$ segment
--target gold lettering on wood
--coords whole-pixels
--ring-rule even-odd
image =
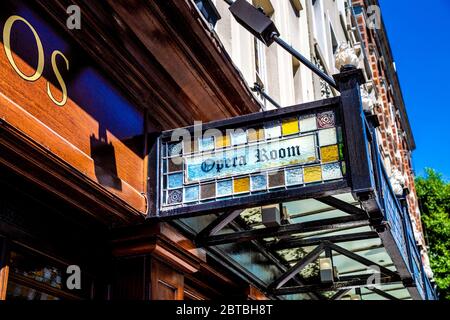
[[[5,52],[9,62],[18,75],[25,80],[32,82],[37,81],[42,76],[45,62],[43,46],[40,37],[32,25],[23,17],[16,15],[12,15],[5,23],[3,30],[3,40]],[[21,71],[15,62],[12,53],[10,39],[11,41],[11,33],[13,25],[16,21],[20,21],[26,24],[32,32],[36,41],[38,52],[38,62],[36,70],[33,75],[27,75]],[[52,52],[51,60],[52,68],[59,84],[61,86],[62,96],[61,100],[59,101],[54,97],[50,89],[50,84],[47,80],[47,94],[54,103],[59,106],[64,106],[66,103],[68,98],[67,87],[57,66],[56,59],[59,54],[64,60],[68,71],[69,69],[69,61],[61,51],[56,50]]]
[[[5,23],[3,31],[3,35],[4,47],[6,55],[10,63],[19,76],[28,81],[32,82],[37,80],[41,77],[44,67],[44,53],[42,44],[38,34],[34,28],[27,20],[22,17],[14,15],[9,17]],[[33,75],[29,76],[25,74],[19,69],[14,60],[11,49],[10,45],[10,41],[12,26],[17,21],[21,21],[29,27],[33,34],[35,38],[37,46],[38,52],[38,64],[35,72]]]
[[[59,106],[64,106],[64,105],[67,101],[67,88],[65,83],[57,67],[56,61],[56,57],[59,55],[63,58],[66,64],[67,70],[69,70],[69,62],[67,58],[65,57],[63,53],[58,50],[54,50],[52,54],[51,59],[52,67],[58,81],[61,87],[62,93],[62,100],[60,101],[56,100],[51,92],[50,88],[50,84],[47,80],[47,93],[48,95],[55,104]]]

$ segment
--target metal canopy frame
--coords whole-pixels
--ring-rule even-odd
[[[375,238],[379,236],[375,231],[352,234],[292,241],[286,240],[270,243],[265,246],[270,251],[287,248],[316,245],[315,248],[293,266],[285,271],[282,275],[266,287],[267,292],[276,296],[299,293],[307,293],[325,291],[338,291],[329,299],[340,299],[352,288],[367,287],[368,277],[359,275],[339,277],[339,281],[328,283],[304,284],[287,287],[282,287],[287,283],[292,280],[309,264],[316,261],[322,253],[334,251],[366,266],[376,266],[380,271],[379,284],[389,284],[402,283],[402,279],[398,273],[335,244],[335,243]],[[197,234],[194,242],[199,246],[213,246],[221,244],[242,242],[288,234],[336,228],[336,219],[342,220],[342,218],[320,220],[309,223],[301,223],[261,229],[248,230],[216,235],[241,214],[242,210],[231,210],[219,216]],[[369,225],[367,215],[360,213],[358,207],[348,210],[350,205],[335,198],[331,199],[327,198],[327,204],[333,203],[333,207],[337,209],[346,209],[353,213],[344,219],[354,222],[359,221],[365,226]],[[383,297],[392,296],[376,288],[368,288]],[[340,222],[340,226],[347,226],[347,223]]]
[[[268,227],[261,229],[247,230],[217,235],[211,235],[205,238],[198,238],[196,242],[202,246],[209,246],[230,243],[237,243],[266,238],[293,234],[296,233],[302,233],[319,231],[324,230],[335,230],[344,227],[356,227],[369,226],[370,223],[365,215],[356,215],[358,216],[341,217],[301,223],[289,224],[273,227]]]

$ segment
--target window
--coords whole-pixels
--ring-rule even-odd
[[[267,83],[266,78],[266,64],[265,45],[260,41],[255,38],[254,39],[254,49],[255,71],[255,75],[256,81],[259,85],[265,89],[267,89],[266,86]]]
[[[267,91],[266,65],[266,56],[265,51],[266,49],[264,44],[260,41],[254,38],[254,49],[255,71],[255,81],[263,88]],[[253,0],[252,3],[256,8],[262,8],[265,14],[270,17],[274,14],[274,9],[270,1],[271,0]]]
[[[355,15],[358,15],[363,13],[363,7],[359,5],[353,5],[352,7]],[[312,1],[315,2],[314,0]]]
[[[66,285],[67,275],[66,270],[67,266],[59,262],[30,250],[22,247],[14,246],[10,252],[9,265],[9,271],[6,296],[6,300],[56,300],[67,299],[71,300],[86,299],[91,299],[92,282],[90,277],[83,272],[81,279],[81,289],[69,290]]]
[[[221,19],[221,17],[216,8],[212,2],[212,0],[196,0],[195,2],[197,7],[207,21],[214,27],[219,19]]]
[[[390,113],[392,123],[395,123],[396,121],[395,116],[396,114],[394,105],[391,103],[389,103]]]
[[[332,27],[331,22],[329,25],[331,37],[332,50],[333,55],[335,54],[338,47],[338,41],[337,41],[335,33]]]
[[[292,57],[292,69],[293,75],[294,85],[295,103],[301,103],[302,101],[302,92],[301,81],[300,64],[299,60],[294,57]]]
[[[294,11],[296,16],[299,17],[301,9],[302,11],[303,9],[303,8],[301,4],[300,0],[290,0],[290,3]]]
[[[319,92],[316,93],[316,96],[318,96],[323,99],[325,98],[329,98],[333,96],[333,93],[329,85],[326,81],[321,78],[317,77],[319,81],[319,89],[318,87]],[[318,51],[316,49],[316,56],[312,58],[314,63],[322,72],[327,73],[324,67],[322,60]]]

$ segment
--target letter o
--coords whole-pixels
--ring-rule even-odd
[[[3,31],[3,40],[5,52],[8,59],[10,63],[16,72],[24,79],[31,82],[35,81],[39,79],[43,72],[44,66],[44,52],[43,48],[42,43],[36,31],[33,27],[27,20],[22,17],[15,15],[10,16],[5,23]],[[32,76],[28,76],[21,71],[20,70],[15,63],[10,46],[10,41],[11,31],[13,24],[17,21],[21,21],[25,23],[29,27],[33,34],[35,38],[38,50],[38,63],[36,71]]]
[[[208,159],[203,162],[202,162],[201,166],[201,170],[204,172],[208,172],[212,170],[215,166],[216,165],[215,161],[211,159]]]
[[[276,160],[278,158],[277,151],[275,150],[271,150],[270,153],[270,157],[272,160]]]

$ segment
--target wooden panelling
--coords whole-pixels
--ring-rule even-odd
[[[178,272],[156,259],[152,259],[151,268],[151,300],[182,300],[184,296],[184,279],[182,274]]]
[[[207,297],[191,287],[185,284],[184,289],[184,300],[207,300]]]
[[[123,257],[141,255],[151,255],[165,262],[180,271],[189,274],[195,273],[199,270],[201,262],[206,260],[205,253],[201,250],[193,248],[192,242],[180,235],[177,231],[163,223],[150,224],[116,230],[113,231],[113,237],[112,242],[113,246],[112,250],[114,257]]]
[[[6,296],[8,279],[9,273],[9,249],[7,245],[7,240],[4,238],[0,237],[0,300],[5,300]]]
[[[108,73],[128,92],[135,103],[152,111],[150,115],[155,123],[166,129],[192,124],[194,120],[206,121],[258,111],[260,107],[232,62],[218,38],[201,16],[192,0],[168,1],[101,1],[71,0],[78,5],[83,13],[83,28],[71,34]],[[58,0],[37,0],[43,9],[49,12],[61,26],[65,28],[65,20],[59,18],[65,14],[66,6]]]
[[[146,257],[141,256],[139,257],[118,259],[114,263],[114,279],[112,287],[112,300],[144,300],[149,297],[146,291],[146,272],[148,272],[146,265]]]
[[[120,186],[120,189],[111,184],[103,184],[102,186],[112,193],[125,201],[137,210],[145,212],[146,208],[145,204],[145,200],[141,193],[124,181],[113,175],[100,167],[95,165],[93,159],[65,139],[60,135],[51,129],[3,94],[0,92],[0,117],[11,126],[18,129],[29,138],[38,143],[45,149],[60,158],[97,183],[101,180],[104,181],[115,181],[115,184]],[[19,167],[20,163],[10,165]],[[136,174],[136,176],[143,177]]]
[[[104,77],[83,50],[69,37],[62,35],[66,31],[49,21],[32,7],[20,1],[2,3],[2,11],[0,15],[0,30],[7,30],[5,22],[13,15],[19,15],[23,20],[16,21],[10,28],[10,33],[4,33],[0,45],[0,119],[24,133],[27,137],[112,193],[143,213],[147,212],[145,200],[142,194],[145,190],[144,167],[144,112],[132,105],[112,83]],[[64,92],[62,82],[67,89],[68,101],[62,106],[57,105],[52,99],[61,100]],[[56,64],[52,65],[51,56],[56,52],[62,52],[56,59]],[[23,77],[40,74],[38,78],[31,82]],[[39,62],[42,61],[42,69],[37,73]],[[37,51],[38,43],[42,45],[43,51]],[[58,72],[62,73],[60,80],[55,76]],[[68,71],[62,56],[68,61]]]
[[[124,201],[115,196],[87,177],[40,146],[15,128],[0,120],[0,169],[3,177],[11,172],[16,174],[26,180],[30,186],[37,186],[43,190],[48,191],[68,204],[78,209],[77,214],[79,220],[81,217],[80,213],[110,226],[117,226],[125,223],[144,219],[143,215]],[[54,199],[51,203],[55,204]]]
[[[198,298],[219,298],[229,295],[242,297],[245,293],[245,287],[243,282],[228,272],[224,267],[208,258],[204,250],[195,248],[192,242],[173,227],[165,223],[148,224],[123,228],[112,229],[112,252],[114,257],[119,258],[143,256],[147,256],[151,258],[157,269],[152,269],[152,290],[161,290],[156,296],[165,298],[182,295],[177,289],[181,281],[178,275],[183,275],[183,283],[188,285],[184,290],[191,299]],[[162,277],[161,281],[157,281],[159,264],[166,266],[161,275],[168,274],[172,277]],[[166,270],[170,267],[170,271]]]
[[[259,290],[253,286],[251,285],[249,285],[247,292],[248,299],[251,300],[268,300],[268,299],[265,294],[264,294]]]

